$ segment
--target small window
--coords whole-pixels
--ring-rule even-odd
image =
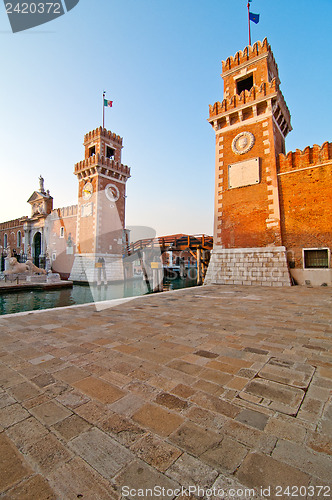
[[[21,247],[22,240],[21,231],[18,231],[17,236],[17,247]]]
[[[247,77],[236,82],[237,90],[237,94],[240,95],[242,91],[246,90],[250,90],[253,86],[253,75],[251,75]]]
[[[4,234],[4,248],[7,248],[8,244],[8,235],[6,234]]]
[[[308,250],[304,250],[304,267],[307,268],[328,268],[329,263],[328,260],[328,249],[312,249]]]
[[[95,150],[95,146],[93,146],[89,148],[89,155],[90,157],[96,154]]]
[[[64,238],[64,228],[65,227],[61,226],[60,231],[60,238]]]
[[[115,151],[114,149],[108,146],[106,146],[106,156],[107,158],[114,159],[114,155]]]

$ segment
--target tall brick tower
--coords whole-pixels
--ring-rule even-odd
[[[286,262],[285,249],[282,245],[277,174],[277,158],[280,153],[285,153],[285,137],[291,129],[289,111],[279,87],[280,83],[277,64],[266,38],[222,62],[222,76],[224,83],[224,99],[210,107],[209,120],[215,131],[216,141],[215,210],[214,229],[214,250],[205,283],[256,284],[291,284]]]
[[[122,137],[100,127],[84,135],[85,159],[76,164],[74,172],[78,180],[78,203],[75,259],[70,278],[75,281],[95,281],[96,269],[102,261],[108,281],[112,280],[123,279],[121,260],[125,241],[125,215],[126,183],[130,175],[130,169],[121,163]]]

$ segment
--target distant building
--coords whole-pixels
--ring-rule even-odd
[[[214,240],[214,248],[205,283],[234,284],[252,284],[276,286],[290,285],[292,281],[299,284],[332,285],[332,276],[330,252],[332,243],[331,224],[332,193],[331,186],[332,143],[326,142],[320,147],[316,145],[285,154],[285,138],[291,130],[290,114],[280,88],[278,68],[268,42],[266,38],[222,62],[222,76],[224,83],[224,99],[210,107],[209,121],[213,127],[216,135],[216,166]]]
[[[126,183],[130,175],[130,169],[121,163],[122,137],[100,127],[84,136],[85,158],[75,165],[74,173],[78,181],[78,204],[53,210],[53,199],[49,191],[45,191],[43,178],[39,177],[39,189],[30,196],[28,202],[31,206],[31,217],[27,216],[0,224],[0,241],[1,271],[5,266],[5,256],[16,255],[22,260],[31,257],[37,266],[48,267],[65,278],[69,277],[76,281],[93,281],[98,265],[103,262],[108,281],[123,279],[123,267],[121,261],[124,249],[128,242],[125,227]]]

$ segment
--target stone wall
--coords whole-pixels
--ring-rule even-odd
[[[249,285],[272,286],[278,287],[291,285],[291,281],[286,258],[286,247],[247,248],[237,249],[226,249],[216,246],[213,250],[207,274],[204,283],[206,285],[216,284],[225,285]]]

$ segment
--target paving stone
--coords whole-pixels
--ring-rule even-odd
[[[137,425],[126,418],[120,415],[114,414],[109,415],[106,419],[101,420],[98,425],[104,432],[110,433],[119,441],[123,444],[129,446],[141,438],[146,431]]]
[[[109,480],[126,465],[133,460],[134,455],[114,439],[98,429],[93,428],[88,431],[79,435],[70,442],[72,449],[92,467],[105,478]]]
[[[212,395],[201,393],[203,392],[198,392],[190,398],[193,402],[202,407],[215,412],[220,413],[226,416],[234,418],[240,413],[241,409],[238,407],[228,402],[216,397]]]
[[[41,392],[37,387],[32,384],[28,382],[25,382],[14,386],[9,389],[8,390],[9,394],[11,394],[16,400],[20,402],[36,397],[41,394]]]
[[[54,359],[54,356],[49,354],[45,354],[45,355],[40,356],[30,359],[29,360],[30,363],[34,365],[39,365],[46,362]]]
[[[218,358],[219,355],[215,353],[209,351],[199,350],[194,353],[195,355],[200,356],[207,358],[213,359],[214,358]]]
[[[272,498],[276,498],[274,494],[276,486],[280,486],[284,488],[295,485],[307,487],[309,483],[310,477],[306,474],[298,469],[276,460],[268,455],[264,455],[259,453],[254,452],[247,455],[247,456],[238,470],[235,474],[236,478],[242,483],[250,487],[255,488],[259,491],[263,488],[265,489],[270,487],[273,494]]]
[[[74,390],[72,391],[63,393],[57,396],[56,395],[56,400],[61,404],[71,409],[74,409],[90,401],[90,398],[87,396],[78,391]]]
[[[279,417],[280,418],[271,418],[266,425],[265,430],[268,434],[271,434],[279,438],[286,439],[301,443],[305,441],[306,431],[305,427],[301,426],[298,421],[285,420]]]
[[[265,405],[280,412],[288,414],[296,414],[305,394],[303,390],[287,386],[276,382],[268,381],[261,379],[254,379],[248,383],[244,391],[254,396],[263,398],[262,404],[264,405],[264,398],[266,401]]]
[[[18,485],[11,489],[3,496],[3,500],[57,500],[57,496],[46,479],[38,474],[23,481]]]
[[[4,388],[8,388],[13,386],[17,384],[25,382],[25,379],[18,373],[14,370],[3,365],[1,366],[0,367],[0,385]]]
[[[37,418],[49,426],[53,425],[58,422],[64,419],[72,414],[70,410],[66,409],[65,407],[58,403],[54,401],[50,401],[30,409],[30,412]]]
[[[76,415],[72,415],[62,420],[54,425],[53,428],[61,437],[63,440],[67,441],[77,436],[81,433],[87,431],[91,426],[87,421]]]
[[[306,444],[309,447],[313,450],[318,452],[323,453],[330,455],[332,455],[332,437],[327,435],[322,435],[321,433],[317,432],[308,431]]]
[[[70,367],[65,368],[62,370],[57,371],[53,374],[56,379],[62,380],[70,384],[71,384],[78,381],[88,377],[89,373],[82,369],[74,366],[70,366]]]
[[[130,416],[143,406],[145,404],[145,400],[134,394],[129,394],[116,402],[109,405],[110,409],[115,412],[121,414],[125,416]]]
[[[233,473],[239,466],[248,452],[248,448],[234,440],[227,437],[225,437],[222,442],[216,445],[212,446],[200,456],[200,459],[215,469],[219,470],[225,470],[231,473]]]
[[[186,422],[178,428],[174,433],[169,436],[169,441],[193,455],[198,456],[211,447],[213,447],[221,441],[222,435],[203,428],[191,422]]]
[[[94,377],[90,377],[74,383],[73,385],[78,389],[89,396],[102,402],[103,403],[112,403],[125,395],[125,392],[113,386],[108,383]]]
[[[71,500],[82,494],[87,498],[107,498],[105,491],[113,498],[119,498],[120,488],[115,493],[111,484],[94,467],[102,462],[106,473],[110,475],[107,468],[123,451],[129,454],[124,465],[118,465],[116,474],[121,475],[137,458],[142,460],[143,471],[160,472],[164,477],[179,464],[178,480],[201,485],[211,471],[221,471],[223,461],[234,459],[227,467],[233,471],[238,460],[236,476],[242,471],[249,482],[286,484],[295,478],[302,485],[309,477],[310,485],[328,485],[327,472],[331,462],[332,406],[329,400],[332,389],[329,290],[293,287],[288,290],[254,288],[255,299],[260,298],[258,315],[257,304],[243,287],[230,286],[201,287],[198,298],[196,289],[142,297],[126,304],[97,312],[90,306],[63,310],[61,315],[49,311],[25,316],[0,317],[0,407],[20,417],[15,424],[11,413],[5,413],[10,424],[5,430],[0,422],[0,433],[14,441],[16,451],[35,469],[6,490],[16,494],[37,496],[32,478],[54,474],[53,490],[59,500]],[[215,468],[208,465],[200,456],[196,459],[176,446],[168,440],[182,426],[190,428],[194,424],[204,430],[195,444],[188,431],[183,446],[198,448],[204,437],[219,433],[221,441],[205,450],[203,454],[217,454],[219,448],[229,443],[230,453],[222,453]],[[51,401],[70,413],[50,428],[43,422],[19,412],[33,409]],[[98,400],[98,391],[91,388],[89,394],[74,386],[88,379],[100,382],[122,393],[112,402]],[[298,409],[288,416],[289,409],[295,410],[293,389],[307,391]],[[95,425],[103,439],[86,441],[84,436],[93,430],[89,425]],[[268,392],[253,394],[246,390],[259,380]],[[77,441],[91,461],[91,467],[79,457],[82,452],[71,443]],[[76,461],[82,465],[77,473],[65,465]],[[27,390],[33,387],[44,394],[31,397]],[[279,397],[285,390],[291,400],[285,402]],[[197,355],[198,351],[216,354],[212,357]],[[220,472],[215,482],[223,483],[225,477]],[[247,419],[263,414],[259,423]],[[103,482],[107,489],[101,492],[97,487]],[[248,449],[249,453],[244,459],[240,452]],[[132,420],[132,416],[143,419],[144,423]],[[58,325],[46,330],[42,325]],[[183,410],[180,401],[189,404]],[[314,365],[317,369],[309,382]],[[98,476],[91,477],[85,468]],[[85,488],[83,493],[74,484]],[[37,358],[51,356],[45,361]],[[21,403],[17,405],[14,392]],[[74,381],[77,376],[86,378]]]
[[[265,427],[268,420],[268,416],[262,413],[254,411],[248,409],[242,411],[236,416],[235,420],[256,428],[260,430],[264,430]]]
[[[183,418],[175,414],[165,410],[159,406],[153,405],[148,403],[137,411],[132,417],[132,418],[144,427],[154,431],[158,434],[162,436],[167,436],[177,428],[180,426],[183,421]]]
[[[82,417],[84,419],[93,424],[97,424],[100,421],[105,419],[112,414],[111,410],[105,405],[99,402],[95,401],[91,401],[76,408],[75,409],[75,413]]]
[[[171,394],[165,393],[161,393],[156,397],[155,402],[170,409],[179,411],[184,410],[189,407],[189,403]]]
[[[29,459],[29,461],[38,472],[43,473],[47,475],[59,465],[67,461],[72,457],[72,453],[53,435],[49,433],[27,448],[26,453]]]
[[[109,382],[114,385],[121,388],[128,384],[132,379],[124,374],[118,373],[114,371],[109,371],[105,373],[104,373],[101,378],[108,382]]]
[[[277,441],[277,437],[269,435],[264,432],[258,430],[236,421],[229,419],[222,428],[223,432],[246,446],[268,454],[271,453],[274,448]]]
[[[138,458],[142,459],[146,462],[154,467],[159,471],[164,472],[182,453],[182,451],[175,447],[150,434],[148,434],[134,444],[131,448]]]
[[[221,371],[208,368],[204,368],[204,370],[200,373],[200,377],[204,380],[205,380],[221,385],[225,385],[232,379],[232,375],[228,373],[221,372]]]
[[[194,394],[195,392],[195,390],[188,386],[183,384],[177,384],[172,390],[171,392],[176,395],[183,398],[188,398]]]
[[[57,498],[65,500],[76,500],[79,498],[86,500],[118,500],[119,496],[110,483],[106,480],[92,468],[87,465],[82,459],[76,457],[58,468],[49,475],[49,480],[54,489],[57,493]]]
[[[248,488],[242,484],[233,477],[225,476],[224,474],[220,474],[212,486],[212,489],[216,489],[216,496],[212,495],[210,496],[210,500],[220,500],[221,498],[224,500],[249,500],[263,500],[263,498],[256,489]]]
[[[157,487],[161,490],[164,489],[164,493],[161,498],[170,499],[174,498],[174,496],[171,492],[179,489],[179,484],[171,479],[153,469],[140,460],[136,460],[127,467],[115,478],[115,482],[119,491],[122,492],[123,497],[134,500],[140,497],[147,498],[151,495],[145,496],[144,493],[147,489],[152,490],[151,498],[154,498],[153,493],[154,488]]]
[[[34,398],[26,400],[21,403],[23,407],[29,410],[44,403],[51,401],[51,398],[49,397],[45,394],[42,394]]]
[[[276,459],[284,462],[305,472],[318,477],[326,481],[331,481],[332,457],[322,456],[316,452],[307,450],[304,446],[284,440],[279,440],[271,456]]]
[[[4,408],[13,404],[16,403],[15,399],[5,392],[4,392],[0,394],[0,409]]]
[[[178,370],[192,376],[198,375],[202,370],[203,369],[199,366],[179,360],[175,360],[171,362],[166,366],[175,370]]]
[[[0,424],[5,428],[9,427],[22,420],[30,416],[28,412],[17,403],[8,406],[0,409]]]
[[[304,389],[307,388],[315,370],[312,366],[305,364],[281,359],[273,357],[267,363],[259,372],[259,376],[266,379]]]
[[[18,482],[31,475],[33,472],[29,465],[23,458],[11,441],[4,433],[0,433],[0,454],[1,458],[0,463],[0,493],[13,486]]]
[[[42,388],[54,383],[55,381],[54,377],[51,374],[47,373],[43,373],[32,379],[32,382],[39,387]]]
[[[18,423],[7,429],[6,433],[15,444],[18,449],[24,452],[33,444],[37,441],[44,436],[48,434],[48,430],[36,419],[31,416],[30,417]]]
[[[167,469],[166,474],[171,478],[187,488],[194,485],[198,485],[202,488],[208,488],[212,485],[218,475],[217,471],[196,458],[184,453]]]
[[[195,406],[191,407],[187,413],[187,417],[194,422],[203,427],[212,429],[213,430],[221,430],[227,420],[227,418],[220,414],[217,414],[201,408]]]

